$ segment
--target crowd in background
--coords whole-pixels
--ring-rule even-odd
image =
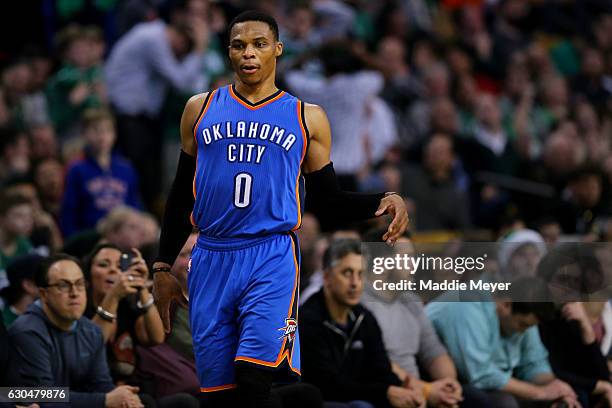
[[[501,241],[508,244],[495,261],[500,273],[533,277],[544,258],[562,264],[546,246],[565,242],[609,242],[612,238],[612,3],[608,0],[263,0],[259,1],[159,0],[29,0],[13,4],[0,20],[13,28],[0,45],[0,283],[3,325],[22,348],[44,348],[15,325],[26,312],[45,320],[40,310],[63,300],[52,297],[83,294],[81,315],[73,316],[89,334],[99,328],[108,363],[99,383],[80,382],[81,391],[97,390],[132,405],[189,406],[189,394],[198,395],[186,309],[173,310],[174,332],[166,337],[151,298],[148,266],[155,256],[165,198],[175,172],[180,147],[179,124],[183,106],[191,95],[226,85],[234,80],[226,54],[228,22],[243,9],[258,8],[277,19],[284,48],[278,63],[277,85],[307,102],[322,105],[330,119],[333,141],[331,157],[343,189],[358,191],[397,191],[408,204],[412,242]],[[440,305],[390,299],[387,308],[361,312],[379,357],[377,366],[359,351],[350,366],[321,353],[327,333],[318,335],[317,319],[346,317],[342,307],[325,311],[333,298],[349,296],[337,304],[357,307],[366,278],[351,278],[351,295],[333,295],[344,290],[323,254],[336,243],[338,261],[362,254],[350,246],[350,239],[377,241],[375,232],[386,220],[360,225],[346,225],[306,213],[299,231],[304,334],[318,344],[317,349],[302,348],[314,366],[304,359],[304,381],[315,383],[326,401],[360,400],[353,406],[419,406],[425,400],[432,406],[486,406],[515,406],[526,401],[561,400],[568,404],[612,406],[612,385],[606,361],[612,337],[612,310],[607,303],[570,303],[549,320],[538,306],[524,308],[499,300],[444,311]],[[78,280],[52,289],[49,282],[55,272],[48,260],[64,265]],[[276,389],[279,404],[304,394],[316,400],[317,388]],[[184,280],[193,236],[174,266],[174,273]],[[368,366],[387,379],[364,388],[370,379],[357,375]],[[133,249],[135,264],[121,274],[120,255]],[[409,318],[401,328],[388,319],[390,311]],[[591,255],[604,268],[610,254],[604,249]],[[350,333],[356,322],[337,323],[336,332]],[[461,346],[469,342],[491,348],[490,354]],[[487,360],[505,364],[497,373],[486,371]],[[568,351],[590,356],[586,361],[568,361]],[[412,392],[408,395],[381,392],[392,386]],[[521,384],[509,391],[502,388],[516,377]],[[185,374],[179,383],[167,368]],[[458,325],[462,316],[472,316],[471,324]],[[510,330],[500,338],[497,325]],[[96,311],[112,309],[115,318]],[[53,258],[59,252],[73,257]],[[318,404],[303,397],[302,404]]]

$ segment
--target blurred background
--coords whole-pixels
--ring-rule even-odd
[[[413,242],[510,241],[512,249],[498,255],[499,268],[529,268],[531,275],[544,253],[537,248],[564,241],[612,241],[612,1],[608,0],[262,0],[256,1],[170,0],[22,0],[5,3],[0,14],[0,285],[5,304],[4,320],[7,327],[37,296],[30,268],[6,270],[12,261],[32,252],[44,257],[60,251],[82,258],[99,242],[110,242],[122,251],[138,247],[149,262],[154,258],[167,193],[174,176],[180,148],[179,125],[183,105],[191,95],[224,86],[234,80],[227,57],[228,23],[242,11],[255,8],[270,14],[278,21],[284,51],[278,62],[277,86],[326,110],[333,130],[332,159],[344,189],[358,191],[398,191],[406,201],[411,219],[410,231]],[[384,218],[360,225],[346,225],[306,213],[299,233],[302,256],[301,287],[321,287],[322,256],[330,241],[339,238],[376,239],[360,233],[385,226]],[[185,272],[190,246],[186,246],[175,268]],[[602,264],[609,265],[610,251],[602,251]]]
[[[333,136],[332,158],[344,188],[359,191],[398,191],[407,199],[414,233],[447,233],[492,241],[512,229],[530,227],[552,242],[567,234],[583,240],[606,240],[612,233],[608,219],[610,213],[612,61],[612,4],[605,0],[453,0],[341,1],[75,0],[26,0],[12,3],[1,17],[4,29],[0,51],[0,181],[3,194],[13,193],[29,198],[32,212],[13,228],[26,244],[50,253],[74,242],[74,235],[103,235],[134,218],[129,245],[154,243],[167,192],[174,175],[179,149],[178,123],[185,101],[193,94],[213,89],[233,81],[226,54],[227,23],[243,9],[258,8],[276,17],[285,51],[278,62],[278,85],[306,101],[323,105],[331,120]],[[114,208],[128,207],[120,221],[100,223]],[[324,231],[345,227],[328,220],[320,220]],[[0,257],[1,270],[11,253]],[[305,218],[306,229],[318,221]]]

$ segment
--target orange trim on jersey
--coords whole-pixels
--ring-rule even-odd
[[[217,91],[215,88],[207,97],[205,106],[204,106],[200,115],[195,124],[193,131],[194,140],[196,144],[196,170],[197,168],[197,162],[198,158],[197,151],[198,142],[196,133],[199,125],[202,119],[205,115],[211,104],[212,99]],[[196,174],[194,174],[192,185],[193,197],[196,198]],[[195,227],[196,225],[192,211],[190,215],[190,219],[191,225]]]
[[[296,257],[296,249],[295,245],[294,240],[295,239],[291,238],[291,243],[293,251],[292,250],[293,261],[294,259],[295,272],[294,285],[292,293],[291,301],[289,305],[289,309],[287,315],[288,318],[291,317],[291,312],[297,289],[297,285],[299,280],[299,264]],[[296,322],[297,320],[297,315],[298,311],[296,309]]]
[[[273,102],[277,100],[282,97],[285,93],[284,91],[281,91],[278,95],[271,99],[261,104],[257,104],[253,106],[250,105],[246,103],[237,96],[234,92],[231,85],[228,86],[229,93],[234,99],[242,105],[250,110],[256,110]]]
[[[236,357],[233,361],[243,361],[256,364],[274,368],[278,367],[282,362],[287,355],[288,351],[282,352],[282,347],[281,349],[282,355],[279,355],[279,358],[274,362],[273,363],[253,358],[241,356]],[[283,347],[284,349],[284,344]]]
[[[295,242],[292,236],[291,238],[292,252],[294,262],[295,270],[294,288],[293,289],[291,302],[289,307],[288,316],[291,316],[291,310],[295,299],[294,298],[298,290],[297,286],[299,281],[299,265],[298,261],[296,257],[296,251]],[[288,359],[288,363],[291,370],[301,375],[300,371],[293,368],[292,366],[291,359]],[[296,303],[295,318],[297,323],[298,319],[299,307],[297,307],[297,301]],[[291,355],[293,356],[293,348],[298,338],[294,338],[294,341],[291,346],[292,347],[291,351],[292,351]],[[287,349],[287,354],[289,352]]]
[[[286,357],[290,368],[295,374],[301,375],[301,371],[292,367],[291,359],[289,357],[289,349],[284,350],[287,338],[284,338],[283,343],[281,347],[277,358],[275,362],[270,362],[249,357],[241,356],[237,356],[233,361],[243,361],[268,367],[277,368]],[[299,276],[299,269],[297,259],[295,255],[296,251],[294,241],[291,237],[292,251],[296,273],[295,276],[293,290],[288,312],[287,317],[291,317],[291,312],[296,293]],[[298,339],[294,338],[294,342],[291,347],[293,352],[294,343]],[[298,311],[296,309],[296,321]]]
[[[200,115],[196,121],[193,131],[194,138],[196,145],[196,147],[198,143],[196,133],[198,127],[202,119],[205,115],[210,105],[213,98],[218,89],[216,89],[212,91],[211,92],[206,99],[206,104],[202,110],[201,114]]]
[[[200,388],[200,392],[213,392],[237,388],[237,384],[229,384],[227,385],[218,386],[212,387],[205,387],[207,388],[202,387]]]
[[[302,164],[304,160],[307,146],[308,143],[306,130],[305,130],[303,125],[302,110],[302,106],[303,102],[298,99],[297,108],[297,116],[303,139],[303,146],[299,169],[298,174],[296,180],[296,194],[297,210],[298,214],[297,221],[296,225],[292,229],[292,231],[298,230],[301,225],[301,206],[299,192],[299,181],[301,173]]]
[[[283,361],[286,357],[289,364],[290,369],[295,373],[301,376],[301,371],[293,367],[289,358],[289,351],[287,350],[282,354],[282,358],[278,361],[272,363],[257,359],[253,358],[240,356],[236,357],[234,361],[242,361],[273,368],[277,368]]]

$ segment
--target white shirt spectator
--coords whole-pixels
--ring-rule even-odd
[[[157,20],[149,22],[137,24],[117,42],[111,52],[105,67],[105,77],[110,100],[119,113],[129,115],[139,115],[156,116],[162,107],[167,91],[170,86],[190,94],[201,92],[204,59],[202,53],[193,52],[180,61],[175,56],[168,41],[166,31],[167,26],[163,21]]]
[[[300,71],[289,71],[285,78],[289,87],[295,94],[306,102],[320,105],[326,112],[330,122],[332,133],[332,142],[331,159],[338,174],[351,175],[362,169],[367,161],[365,137],[368,132],[368,122],[366,118],[366,106],[381,90],[383,86],[383,78],[380,73],[373,71],[363,71],[347,74],[338,74],[328,78],[311,77]]]

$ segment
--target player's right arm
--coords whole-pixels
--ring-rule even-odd
[[[208,96],[208,92],[192,96],[187,102],[182,115],[180,125],[181,147],[183,151],[192,156],[196,156],[196,145],[194,131],[195,122],[197,121],[206,98]]]
[[[310,145],[303,166],[307,192],[306,199],[311,211],[318,215],[324,215],[342,219],[363,220],[380,216],[384,214],[390,214],[393,218],[382,239],[392,245],[404,232],[408,226],[408,216],[405,203],[401,197],[395,193],[389,194],[370,194],[341,191],[330,158],[332,140],[330,124],[326,114],[321,107],[311,104],[304,104],[304,117],[310,137]]]
[[[162,223],[158,256],[153,266],[154,289],[153,294],[156,304],[161,316],[165,331],[170,333],[170,321],[169,310],[172,300],[186,307],[186,297],[177,279],[170,273],[171,267],[192,230],[190,215],[194,207],[193,184],[196,168],[197,145],[195,140],[194,127],[208,93],[203,93],[191,97],[184,108],[180,123],[181,151],[176,175],[167,200]]]

